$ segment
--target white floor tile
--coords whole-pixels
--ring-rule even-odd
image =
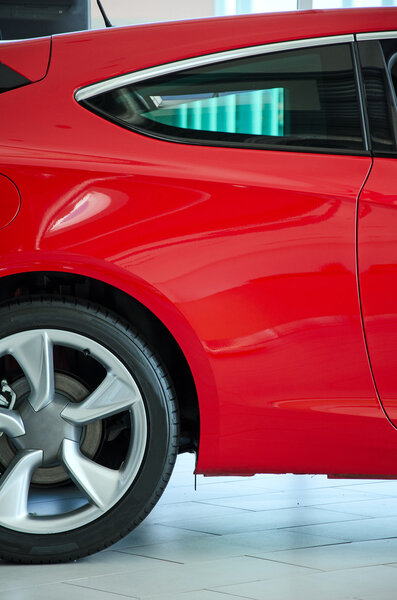
[[[287,564],[291,564],[299,566],[304,566],[326,571],[330,571],[376,565],[383,565],[397,561],[397,539],[386,539],[384,540],[377,540],[308,548],[286,550],[255,555],[267,560],[271,560],[280,561]]]
[[[308,534],[300,531],[305,528],[297,527],[289,529],[270,530],[255,532],[246,532],[226,535],[219,539],[226,539],[231,544],[236,544],[245,548],[245,554],[261,553],[298,548],[303,548],[343,543],[347,540],[340,540],[340,539]]]
[[[288,527],[353,520],[357,520],[358,516],[353,514],[337,512],[315,507],[298,507],[292,508],[274,510],[246,512],[239,514],[238,518],[229,514],[206,518],[207,517],[192,518],[187,514],[186,516],[181,514],[179,519],[167,522],[168,525],[176,528],[184,528],[190,530],[216,534],[221,535],[232,533],[255,531],[260,531]]]
[[[13,597],[11,591],[46,583],[67,582],[100,573],[112,576],[128,569],[133,573],[141,569],[155,568],[157,561],[139,556],[132,562],[130,556],[119,553],[106,551],[72,563],[49,565],[10,565],[2,563],[0,567],[0,594],[6,592],[9,600]]]
[[[225,507],[212,504],[208,504],[191,501],[186,501],[183,506],[183,510],[184,514],[188,515],[189,519],[204,518],[211,518],[221,516],[223,517],[229,515],[238,519],[241,514],[253,511],[249,511],[235,507]],[[165,524],[172,521],[178,520],[181,514],[181,507],[180,503],[161,504],[155,507],[146,519],[146,523],[160,523]]]
[[[194,490],[194,456],[185,454],[179,458],[170,484],[159,503],[144,523],[128,536],[106,551],[71,564],[42,566],[14,566],[0,562],[0,600],[68,600],[72,597],[88,600],[115,600],[125,598],[155,600],[225,600],[229,599],[280,600],[395,600],[397,596],[397,498],[397,481],[328,480],[323,476],[259,475],[252,477],[213,478],[197,477],[197,491]]]
[[[107,592],[103,592],[96,590],[85,589],[82,594],[76,595],[75,590],[76,589],[65,583],[55,583],[51,584],[32,586],[32,585],[14,590],[5,592],[0,592],[0,600],[70,600],[74,597],[77,600],[117,600],[114,594]],[[208,600],[212,600],[210,597]]]
[[[145,546],[160,543],[172,543],[178,540],[181,544],[188,543],[193,539],[212,539],[212,537],[218,537],[213,534],[209,534],[198,532],[194,532],[165,525],[159,524],[155,524],[144,522],[138,528],[109,548],[109,550],[118,550],[127,547]]]
[[[397,581],[397,574],[393,573],[393,569],[383,567],[370,567],[339,571],[330,573],[316,573],[290,578],[276,578],[271,580],[251,582],[242,584],[219,587],[216,591],[238,595],[255,600],[310,600],[314,599],[329,600],[362,600],[371,595],[374,600],[392,600],[391,593],[396,599]]]
[[[397,480],[367,480],[364,482],[360,480],[355,480],[355,483],[347,483],[348,480],[342,480],[341,485],[345,487],[352,488],[357,491],[361,491],[366,492],[373,494],[377,494],[397,497]]]
[[[165,595],[161,594],[154,596],[150,596],[148,600],[247,600],[244,597],[235,595],[231,596],[227,594],[213,590],[208,590],[202,589],[197,591],[189,592],[184,592],[180,594],[167,594]]]
[[[397,517],[384,517],[380,518],[369,518],[340,522],[299,527],[298,529],[303,533],[329,537],[343,541],[367,541],[371,540],[397,537]]]
[[[124,548],[120,551],[140,556],[149,557],[165,560],[171,560],[183,564],[194,562],[203,562],[211,560],[218,560],[224,558],[239,556],[243,556],[248,553],[246,546],[230,542],[229,536],[211,536],[211,539],[203,538],[200,539],[194,538],[188,541],[186,540],[182,543],[177,541],[160,544],[155,544],[146,546],[129,548]]]
[[[329,510],[334,510],[340,512],[351,512],[359,515],[371,517],[382,517],[386,515],[392,517],[397,515],[397,498],[388,496],[388,497],[383,496],[377,498],[357,500],[352,502],[350,501],[344,501],[324,504],[323,507]]]
[[[387,502],[392,502],[389,497],[348,489],[332,487],[333,488],[320,488],[279,492],[262,491],[254,494],[235,495],[226,497],[203,500],[202,504],[255,511],[298,507],[299,506],[320,506],[325,509],[334,510],[334,504],[336,510],[351,513],[374,515],[370,513],[371,507],[380,504],[378,511],[383,512]],[[362,503],[368,502],[368,514],[361,511],[366,509]],[[397,514],[397,502],[395,502],[394,510],[391,514]]]
[[[190,591],[194,591],[250,581],[287,577],[293,577],[310,572],[316,572],[309,568],[242,556],[236,558],[220,559],[209,562],[195,563],[193,568],[189,565],[182,565],[174,563],[169,563],[142,571],[117,573],[117,576],[105,575],[85,578],[71,582],[75,586],[99,590],[132,597],[146,598],[161,594],[173,594]],[[132,565],[137,557],[130,556]]]

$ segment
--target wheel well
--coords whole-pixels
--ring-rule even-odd
[[[181,428],[179,452],[196,451],[198,447],[199,433],[199,410],[196,390],[192,374],[185,358],[178,344],[169,331],[158,318],[139,302],[124,292],[110,285],[98,280],[74,274],[53,272],[33,272],[8,276],[1,279],[0,294],[0,303],[7,302],[16,298],[45,294],[78,299],[95,302],[116,313],[137,328],[159,355],[169,373],[174,385],[180,411]]]

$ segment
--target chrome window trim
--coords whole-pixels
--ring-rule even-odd
[[[196,67],[203,66],[220,62],[253,56],[257,55],[309,47],[354,42],[354,34],[330,36],[273,43],[242,48],[198,56],[193,58],[176,61],[137,71],[123,75],[117,76],[101,82],[85,86],[75,92],[75,99],[78,102],[123,86],[139,82],[148,79]]]
[[[379,32],[373,32],[357,34],[356,37],[357,41],[377,40],[384,39],[397,38],[397,31],[381,31]]]

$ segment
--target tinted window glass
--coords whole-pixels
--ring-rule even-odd
[[[397,39],[385,39],[380,42],[382,49],[387,69],[391,77],[391,82],[396,93],[397,89]]]
[[[285,131],[284,112],[284,88],[271,88],[260,90],[241,90],[234,92],[224,92],[208,94],[196,93],[156,97],[159,104],[154,110],[143,112],[142,116],[153,121],[174,127],[199,131],[212,131],[216,132],[261,135],[283,135]]]
[[[26,85],[32,82],[28,79],[4,64],[0,62],[0,93]]]
[[[182,142],[255,147],[285,146],[290,148],[363,150],[361,123],[350,45],[343,44],[261,55],[192,69],[125,86],[99,95],[83,102],[86,106],[132,129],[153,135]]]
[[[386,61],[382,49],[381,44],[377,41],[363,41],[359,43],[359,50],[366,96],[368,114],[371,137],[372,148],[375,153],[395,153],[395,140],[396,120],[395,110],[390,83],[390,77],[388,73],[386,62],[389,52],[388,47],[391,51],[389,39],[383,48],[386,52]]]

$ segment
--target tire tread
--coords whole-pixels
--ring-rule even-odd
[[[21,311],[34,309],[39,302],[42,307],[59,307],[68,309],[72,308],[88,316],[94,315],[105,320],[127,337],[138,349],[144,356],[149,364],[161,387],[168,411],[170,428],[169,435],[169,450],[164,465],[162,474],[145,506],[137,516],[126,524],[124,528],[116,533],[113,537],[105,539],[101,544],[90,547],[80,548],[74,552],[60,553],[43,556],[28,554],[22,554],[18,555],[13,552],[8,552],[0,545],[0,559],[9,562],[19,564],[54,564],[78,559],[106,549],[127,535],[137,527],[152,510],[160,498],[171,476],[177,455],[179,443],[179,416],[178,405],[175,390],[171,380],[160,358],[138,331],[136,326],[101,306],[90,301],[84,301],[61,296],[42,295],[18,299],[3,304],[0,308],[0,312],[9,314],[11,321],[13,314]],[[0,325],[0,337],[2,337],[1,329]]]

